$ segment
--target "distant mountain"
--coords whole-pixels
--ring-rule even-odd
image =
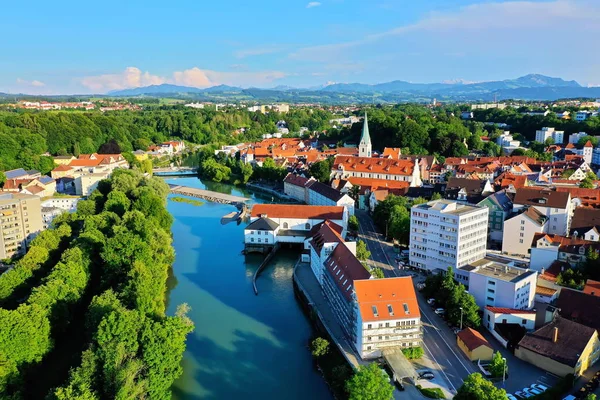
[[[258,88],[243,89],[239,87],[223,85],[206,88],[201,88],[164,84],[109,92],[108,96],[121,96],[125,97],[144,96],[160,97],[167,96],[193,100],[210,101],[245,101],[250,100],[263,101],[310,102],[337,103],[362,103],[367,102],[390,103],[406,101],[425,102],[434,97],[441,101],[489,101],[495,99],[552,100],[577,97],[600,97],[600,88],[591,88],[583,87],[575,81],[568,81],[558,78],[535,74],[530,74],[514,79],[472,83],[460,80],[437,83],[415,83],[399,80],[376,84],[326,82],[325,85],[308,88],[296,88],[289,86],[280,85],[270,89]]]

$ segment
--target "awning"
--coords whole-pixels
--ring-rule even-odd
[[[416,371],[414,367],[404,355],[400,348],[392,348],[388,349],[383,349],[383,356],[386,362],[392,370],[396,379],[400,381],[405,378],[408,378],[415,381],[417,377]]]

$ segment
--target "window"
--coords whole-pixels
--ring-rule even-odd
[[[372,306],[372,311],[375,317],[378,317],[378,311],[376,306]]]
[[[520,230],[523,231],[525,230],[525,227],[523,226],[522,225]]]
[[[379,336],[378,339],[379,340],[381,341],[383,338],[383,336]]]
[[[258,239],[258,243],[261,243],[261,239],[259,237]]]
[[[368,336],[367,340],[370,341],[372,340],[372,337],[370,336]]]
[[[305,226],[305,227],[307,230],[311,228],[311,227],[310,223],[306,223]]]
[[[283,228],[286,229],[288,229],[288,223],[286,222],[283,223]]]
[[[388,312],[390,316],[394,316],[394,314],[393,309],[391,305],[387,305]]]
[[[487,318],[487,320],[490,321],[490,316],[488,313]]]
[[[254,242],[254,238],[251,238],[250,241],[253,242]]]
[[[368,324],[367,327],[367,329],[372,329],[372,324]]]
[[[367,346],[367,350],[371,350],[372,347],[371,346]]]
[[[522,324],[525,325],[527,324],[527,320],[526,319],[522,319]]]
[[[553,230],[556,230],[556,226],[554,224],[553,226]]]
[[[520,233],[520,237],[524,237],[524,233]]]
[[[523,243],[523,239],[520,239],[519,242],[520,243],[522,244]]]
[[[523,225],[525,224],[525,221],[523,220],[520,221],[522,226]]]
[[[390,326],[389,322],[386,322],[385,324],[386,328],[389,328]]]

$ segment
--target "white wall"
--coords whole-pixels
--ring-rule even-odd
[[[469,278],[469,293],[473,295],[478,306],[483,309],[487,306],[512,308],[521,309],[529,309],[533,307],[537,280],[537,273],[524,278],[516,282],[508,282],[471,271]]]
[[[553,234],[568,235],[571,213],[571,203],[569,200],[565,209],[547,207],[538,205],[531,206],[550,219],[547,221],[548,229],[547,233]],[[513,210],[518,210],[524,207],[524,205],[518,204],[513,204]]]
[[[527,331],[533,331],[535,328],[535,321],[536,315],[535,313],[515,314],[496,314],[490,311],[486,308],[484,312],[482,323],[488,330],[493,331],[496,323],[507,323],[518,324],[526,328]]]
[[[274,244],[275,242],[276,234],[277,230],[275,231],[263,231],[244,229],[244,242],[248,244]]]
[[[550,246],[548,247],[539,247],[531,248],[530,263],[529,268],[535,270],[539,272],[543,269],[547,269],[552,263],[554,261],[558,259],[558,246]]]
[[[511,218],[507,219],[504,223],[502,246],[502,252],[507,254],[529,256],[529,251],[535,233],[545,232],[548,224],[547,222],[544,226],[540,226],[527,217],[521,214]]]

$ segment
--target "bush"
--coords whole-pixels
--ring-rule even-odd
[[[424,351],[422,347],[418,346],[416,347],[404,348],[403,347],[402,352],[406,358],[410,360],[415,359],[419,359],[424,355]]]
[[[417,388],[425,397],[433,399],[445,399],[445,397],[441,389],[437,388],[424,388],[420,385],[416,385]]]
[[[317,358],[323,356],[328,353],[329,349],[329,342],[325,339],[319,337],[315,339],[314,339],[311,344],[311,352],[313,356],[313,357]]]

